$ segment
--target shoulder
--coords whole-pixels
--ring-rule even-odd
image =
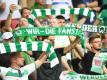
[[[84,53],[86,54],[83,56],[87,58],[88,57],[92,58],[90,57],[94,57],[95,53],[94,53],[90,51],[86,52],[88,53]]]
[[[1,67],[0,68],[0,74],[4,75],[8,74],[7,73],[10,69],[11,68]]]

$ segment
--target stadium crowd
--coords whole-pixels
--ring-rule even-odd
[[[29,51],[13,52],[2,54],[0,51],[0,75],[1,79],[0,80],[62,80],[59,77],[61,73],[65,74],[65,75],[69,73],[69,72],[73,72],[78,74],[95,75],[100,75],[107,74],[107,61],[102,61],[100,57],[99,57],[102,53],[107,54],[107,14],[106,15],[107,9],[107,0],[0,0],[0,50],[2,50],[1,47],[1,43],[5,43],[24,42],[33,42],[42,41],[48,43],[52,45],[57,56],[59,61],[59,64],[51,68],[50,66],[50,62],[48,58],[47,52],[43,51]],[[82,46],[80,37],[78,36],[70,36],[66,35],[56,36],[51,35],[49,36],[39,36],[37,35],[33,36],[27,35],[29,36],[20,36],[14,37],[14,33],[22,28],[37,28],[52,27],[50,28],[57,27],[65,27],[70,24],[70,25],[74,24],[78,24],[79,25],[75,26],[76,29],[80,29],[82,24],[90,25],[97,26],[95,27],[103,26],[106,28],[106,32],[105,33],[93,32],[84,32],[84,36],[86,40],[85,48]],[[32,14],[33,9],[70,9],[73,8],[80,8],[84,9],[88,8],[88,9],[93,11],[95,16],[93,21],[90,17],[87,17],[82,15],[78,15],[72,14],[71,16],[69,12],[65,13],[67,14],[41,16],[35,17],[32,25],[32,22],[28,20]]]

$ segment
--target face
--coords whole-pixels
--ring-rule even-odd
[[[53,45],[54,43],[55,37],[53,36],[49,36],[48,39],[49,39],[51,44]]]
[[[58,19],[58,25],[60,26],[64,26],[65,24],[65,20],[63,19]]]
[[[57,20],[55,19],[51,19],[49,20],[49,24],[51,27],[55,27],[59,24],[57,24]]]
[[[27,9],[24,9],[22,15],[23,18],[28,18],[31,13],[31,11]]]
[[[24,59],[21,54],[19,55],[18,56],[15,60],[15,63],[20,67],[24,65]]]
[[[100,50],[102,46],[102,43],[100,38],[96,38],[92,41],[91,46],[92,48],[96,50]]]
[[[29,24],[26,18],[21,18],[19,22],[19,25],[25,27],[29,25]]]

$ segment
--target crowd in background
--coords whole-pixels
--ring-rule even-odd
[[[52,68],[50,67],[50,63],[45,52],[41,51],[37,51],[17,52],[22,54],[18,55],[17,53],[5,54],[0,54],[0,67],[0,75],[3,80],[8,80],[7,75],[6,77],[7,71],[12,71],[10,70],[14,69],[13,72],[20,73],[16,71],[18,70],[24,65],[29,65],[29,67],[24,67],[24,71],[26,69],[31,69],[30,73],[28,70],[28,72],[29,80],[59,80],[59,77],[61,73],[66,74],[70,72],[81,73],[79,74],[96,75],[107,74],[107,62],[101,62],[99,55],[102,53],[107,53],[107,34],[95,33],[84,32],[86,39],[86,49],[84,49],[80,43],[80,38],[77,36],[49,36],[25,36],[15,37],[13,36],[14,32],[21,28],[26,27],[24,28],[35,27],[42,27],[46,26],[53,27],[59,26],[58,27],[66,26],[66,24],[71,24],[75,23],[80,25],[85,24],[87,24],[99,26],[105,26],[107,29],[107,13],[106,15],[107,9],[107,0],[0,0],[0,43],[21,42],[25,42],[44,41],[52,44],[59,60],[59,64]],[[34,19],[34,25],[30,24],[31,23],[27,20],[31,14],[32,9],[47,9],[45,8],[54,9],[58,9],[64,8],[62,9],[79,8],[87,8],[93,11],[95,15],[94,21],[90,21],[90,18],[85,17],[81,15],[71,15],[69,14],[51,16],[53,15],[44,16],[41,16]],[[98,61],[98,65],[101,66],[100,71],[95,71],[92,66],[96,64],[96,60]],[[24,80],[23,79],[27,80],[27,78],[24,78],[24,75],[21,75],[22,79],[21,79],[20,74],[18,79],[17,78],[14,80]],[[35,61],[36,59],[35,63],[36,67],[31,63]],[[75,27],[79,29],[78,25]],[[1,67],[7,67],[6,69]],[[17,59],[18,57],[19,61],[15,59]]]

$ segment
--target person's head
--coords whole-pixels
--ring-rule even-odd
[[[24,59],[21,53],[22,52],[12,52],[10,55],[11,66],[12,65],[16,65],[16,67],[20,67],[24,65]]]
[[[59,16],[56,16],[57,21],[58,19],[58,25],[60,26],[64,26],[65,24],[65,17],[61,16],[63,15],[58,15]]]
[[[2,37],[1,37],[3,42],[13,42],[13,34],[10,32],[7,32],[3,33]]]
[[[3,28],[5,25],[5,21],[0,21],[0,30],[2,33]]]
[[[50,27],[54,27],[58,26],[58,22],[57,19],[53,18],[51,19],[49,19],[49,25]]]
[[[5,21],[1,21],[0,24],[0,28],[3,28],[5,25]]]
[[[31,13],[30,9],[26,7],[25,7],[21,9],[21,14],[23,18],[28,18]]]
[[[48,39],[52,45],[54,45],[55,37],[56,36],[49,36]]]
[[[89,43],[92,49],[96,50],[100,50],[102,46],[101,37],[100,35],[93,34],[89,39]]]
[[[19,26],[23,27],[22,26],[24,27],[29,26],[28,20],[25,18],[21,18],[19,22]]]
[[[2,33],[12,31],[12,28],[10,27],[5,26],[6,21],[1,21],[0,24],[0,30]]]

